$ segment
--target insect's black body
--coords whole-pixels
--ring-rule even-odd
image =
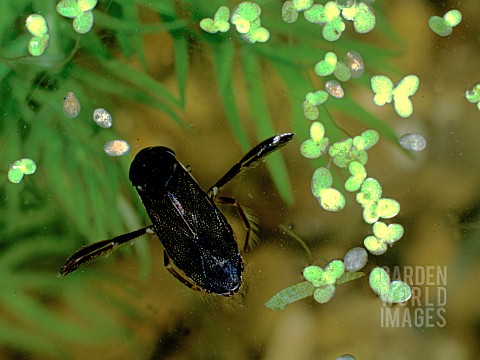
[[[144,205],[153,224],[130,233],[121,235],[109,240],[103,240],[80,249],[71,257],[60,271],[60,275],[66,275],[85,263],[111,250],[148,232],[155,232],[165,249],[165,264],[170,272],[184,284],[194,289],[226,296],[232,295],[240,288],[242,280],[243,262],[232,228],[214,202],[221,202],[228,205],[235,206],[247,229],[247,244],[250,227],[248,219],[241,206],[233,199],[216,197],[220,189],[243,170],[251,167],[267,155],[283,146],[292,140],[294,134],[287,133],[275,136],[264,141],[251,150],[206,192],[202,190],[193,177],[177,159],[174,152],[170,149],[162,146],[145,148],[137,154],[131,165],[129,175],[132,184],[136,189]]]
[[[231,227],[224,216],[219,210],[210,197],[204,192],[186,169],[177,160],[173,151],[164,147],[150,147],[140,151],[135,158],[130,167],[130,179],[137,190],[153,223],[154,230],[164,247],[167,255],[172,260],[176,267],[182,270],[188,278],[205,291],[223,295],[231,294],[238,290],[241,283],[241,273],[243,269],[243,262]]]

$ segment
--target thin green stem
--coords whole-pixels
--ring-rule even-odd
[[[313,262],[313,257],[311,252],[309,248],[305,242],[288,228],[288,226],[280,223],[279,228],[282,230],[287,234],[297,241],[302,247],[305,251],[307,255],[308,259],[308,263],[310,266]]]

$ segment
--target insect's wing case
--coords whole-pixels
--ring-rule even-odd
[[[176,159],[172,150],[162,147],[155,147],[142,150],[133,161],[130,170],[130,179],[137,190],[154,225],[155,231],[169,256],[177,267],[181,270],[196,284],[206,291],[225,295],[233,293],[240,287],[243,264],[233,232],[224,216],[189,173]]]

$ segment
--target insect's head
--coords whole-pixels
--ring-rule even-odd
[[[174,151],[166,147],[160,146],[143,148],[135,157],[130,166],[129,177],[132,185],[138,189],[136,190],[143,191],[160,189],[166,186],[174,173],[176,168],[179,164],[176,159]]]

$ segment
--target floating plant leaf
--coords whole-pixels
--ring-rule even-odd
[[[370,32],[374,28],[376,24],[376,18],[374,13],[370,6],[366,3],[360,2],[357,6],[357,11],[354,17],[354,27],[357,32],[362,34]]]
[[[32,14],[27,17],[25,24],[27,29],[33,36],[30,40],[27,48],[29,52],[32,56],[39,56],[43,54],[48,45],[49,38],[48,31],[48,27],[47,23],[45,19],[42,15],[36,14]]]
[[[375,93],[373,101],[377,106],[382,106],[387,103],[393,102],[395,110],[399,116],[406,118],[412,115],[413,111],[413,105],[410,99],[416,92],[419,86],[419,78],[415,75],[409,75],[404,78],[394,87],[392,82],[387,76],[372,76],[371,83],[372,89]]]
[[[319,115],[319,111],[317,107],[317,106],[306,100],[302,103],[302,107],[305,117],[310,120],[314,120],[318,119]]]
[[[335,260],[331,262],[323,269],[321,267],[314,265],[306,267],[303,272],[303,275],[306,280],[310,282],[316,287],[321,287],[325,285],[332,285],[336,283],[337,279],[341,277],[345,271],[345,266],[341,260]]]
[[[321,286],[325,284],[323,281],[323,270],[320,266],[312,265],[305,268],[304,267],[303,274],[305,280],[309,281],[313,286],[317,287]]]
[[[297,21],[298,17],[298,12],[295,8],[293,1],[285,1],[282,7],[282,12],[281,10],[282,15],[282,19],[287,23],[293,23]]]
[[[445,13],[443,17],[433,16],[429,19],[429,26],[433,32],[440,36],[447,36],[451,34],[453,30],[453,27],[457,26],[462,20],[462,15],[460,11],[456,10],[451,10]]]
[[[356,139],[358,138],[362,139],[363,133],[361,137],[356,137],[353,139],[349,138],[339,141],[331,145],[329,149],[329,155],[333,158],[333,162],[339,167],[343,168],[348,166],[352,161],[357,161],[364,165],[368,161],[368,156],[365,150],[361,148],[357,148],[354,144],[354,139],[356,143],[360,142]]]
[[[373,226],[373,231],[374,235],[366,237],[364,241],[364,245],[368,251],[375,255],[380,255],[386,252],[389,245],[392,245],[402,237],[404,232],[403,226],[399,224],[391,224],[387,226],[384,222],[378,221]]]
[[[345,185],[345,189],[348,191],[353,192],[358,190],[361,186],[367,175],[365,167],[360,163],[356,161],[352,161],[348,166],[351,177],[346,180]]]
[[[466,91],[465,96],[468,102],[473,103],[477,103],[477,106],[480,111],[480,84],[476,84],[476,85],[472,87],[472,89]]]
[[[361,150],[367,150],[371,148],[378,143],[379,139],[379,133],[375,130],[366,130],[359,136],[355,136],[353,139],[352,144],[356,149]]]
[[[317,158],[322,155],[325,154],[329,144],[329,139],[324,137],[325,133],[325,128],[321,122],[316,121],[311,124],[310,131],[310,138],[303,142],[300,148],[300,152],[304,157],[312,159],[313,158]]]
[[[371,77],[371,87],[375,94],[373,100],[374,104],[378,106],[382,106],[386,104],[391,102],[393,98],[393,82],[386,76],[379,75]]]
[[[311,188],[312,192],[315,197],[319,197],[320,195],[320,191],[323,189],[327,189],[331,187],[333,183],[333,179],[330,170],[324,167],[320,167],[314,171],[314,173],[312,177]]]
[[[325,40],[330,41],[334,41],[338,40],[341,36],[346,27],[345,24],[340,17],[338,17],[334,19],[325,24],[322,31],[322,34]]]
[[[7,176],[9,181],[13,183],[20,183],[24,176],[25,175],[30,175],[35,172],[37,167],[35,162],[31,159],[27,158],[23,158],[14,162],[11,166],[8,172]]]
[[[370,286],[375,293],[386,303],[399,303],[407,301],[412,295],[410,287],[405,283],[403,281],[397,280],[390,282],[390,278],[387,272],[383,268],[377,267],[371,271],[369,278],[369,282]]]
[[[227,6],[221,6],[215,14],[213,19],[209,18],[205,18],[200,21],[199,25],[201,29],[205,31],[213,34],[219,32],[217,31],[223,32],[227,32],[230,28],[230,24],[229,22],[230,12]]]
[[[325,285],[321,287],[316,288],[313,295],[315,301],[319,303],[324,304],[331,300],[336,290],[335,285]]]
[[[322,208],[328,211],[335,212],[341,211],[345,206],[346,201],[344,195],[339,191],[333,188],[329,188],[327,189],[321,189],[318,198],[319,203]]]
[[[57,12],[64,17],[73,18],[73,27],[75,31],[81,34],[84,34],[90,31],[93,25],[94,19],[93,13],[92,11],[97,4],[97,0],[61,0],[56,7]]]
[[[414,75],[409,75],[400,81],[395,87],[393,91],[393,96],[394,106],[395,110],[399,116],[406,118],[412,115],[413,111],[413,105],[409,97],[415,94],[419,86],[419,78]]]
[[[337,62],[336,69],[335,67],[334,76],[340,81],[344,81],[342,82],[349,81],[351,77],[351,73],[349,68],[345,63],[341,62]]]
[[[327,52],[325,55],[325,58],[317,63],[314,68],[314,72],[319,76],[327,76],[333,74],[336,68],[337,64],[337,57],[335,53],[331,52]]]
[[[294,0],[292,1],[294,9],[299,12],[302,11],[304,11],[310,8],[313,4],[313,0]]]
[[[328,94],[327,92],[323,90],[319,90],[319,91],[307,93],[306,97],[306,101],[312,104],[313,105],[318,106],[324,103],[328,98]]]

